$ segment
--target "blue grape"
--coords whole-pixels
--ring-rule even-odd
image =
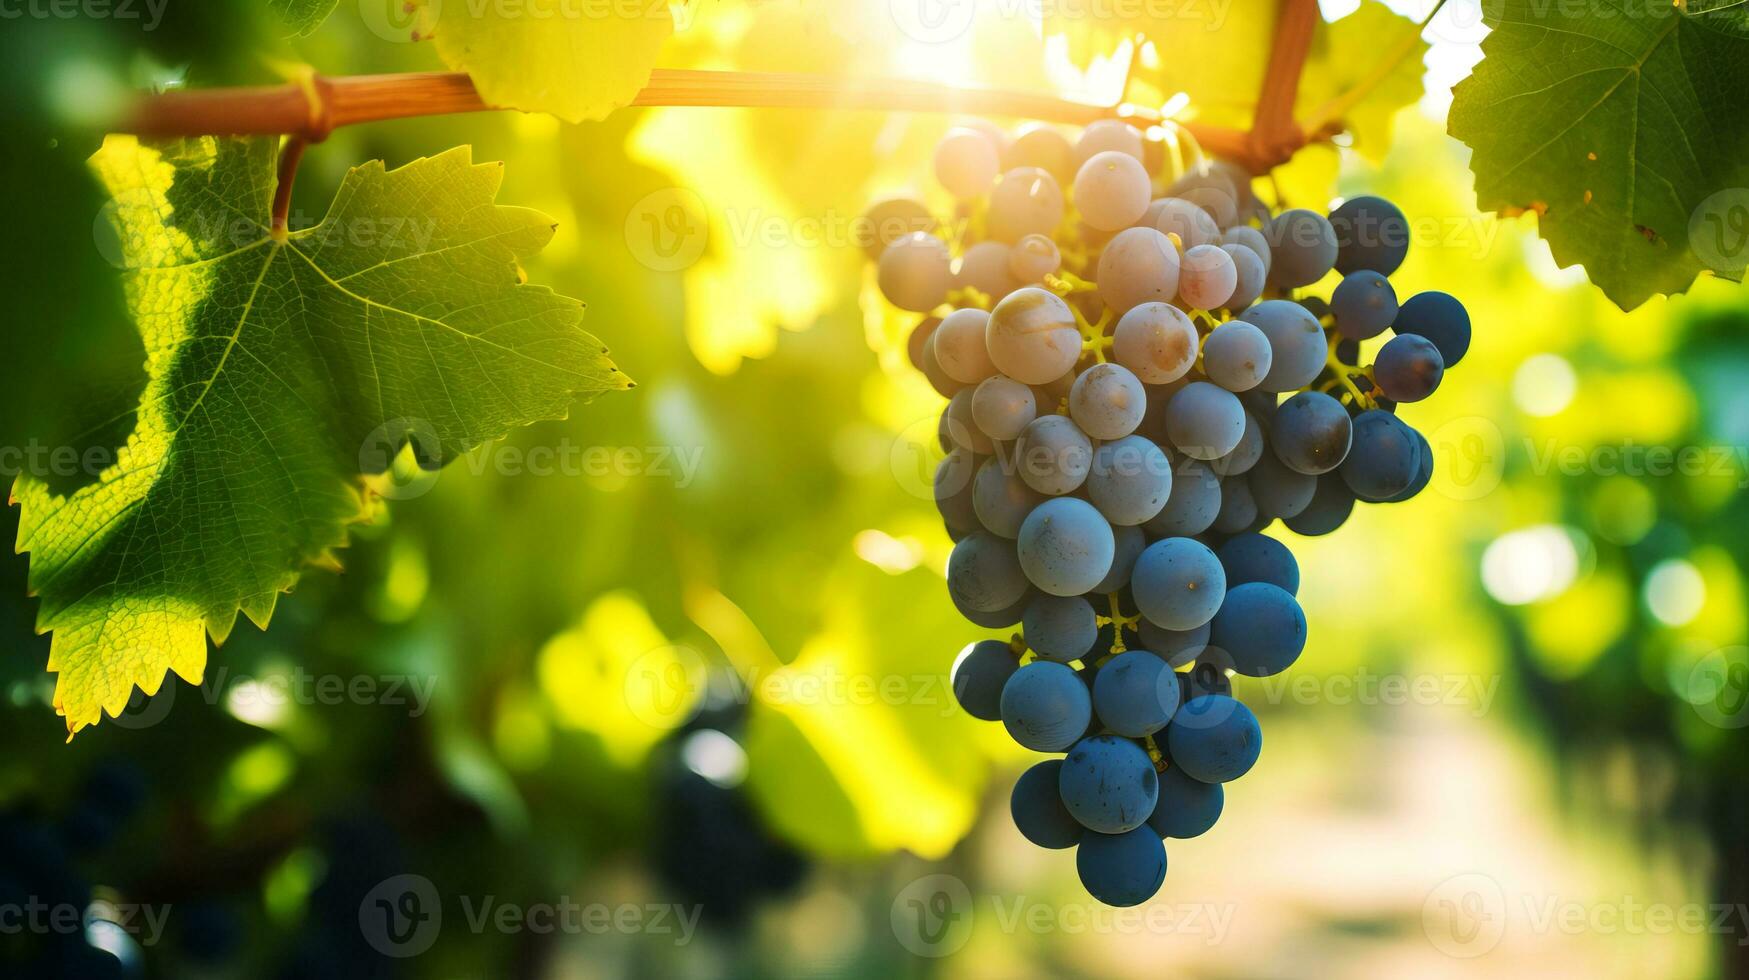
[[[1246,416],[1242,404],[1232,393],[1212,383],[1199,381],[1187,384],[1172,397],[1166,408],[1165,422],[1168,439],[1183,455],[1202,460],[1212,460],[1224,456],[1237,446],[1244,433]]]
[[[1265,453],[1265,438],[1261,425],[1248,411],[1245,415],[1245,427],[1239,443],[1227,454],[1209,462],[1210,469],[1222,477],[1232,477],[1241,475],[1253,468]]]
[[[1286,525],[1296,533],[1308,536],[1319,536],[1331,533],[1345,523],[1353,509],[1356,497],[1339,474],[1333,473],[1317,477],[1317,487],[1310,502],[1300,514],[1285,520]]]
[[[1245,476],[1259,515],[1263,518],[1286,520],[1297,516],[1309,506],[1315,494],[1319,477],[1300,473],[1289,468],[1273,453],[1266,453]]]
[[[1278,407],[1270,426],[1269,440],[1277,458],[1289,468],[1302,474],[1317,475],[1336,469],[1350,453],[1353,426],[1347,411],[1335,398],[1321,392],[1305,391],[1296,394]]]
[[[1020,598],[1010,605],[994,611],[988,611],[972,609],[963,604],[958,597],[953,595],[950,588],[950,597],[959,613],[970,622],[985,629],[1003,629],[1021,622],[1025,607],[1038,592],[1029,585]]]
[[[1425,337],[1437,347],[1446,368],[1454,367],[1467,352],[1471,338],[1471,320],[1461,302],[1445,292],[1429,291],[1417,294],[1403,303],[1392,326],[1397,335],[1413,334]]]
[[[1023,637],[1030,648],[1045,659],[1066,663],[1081,658],[1096,639],[1098,632],[1095,611],[1086,599],[1076,596],[1038,595],[1028,606],[1022,618]]]
[[[1406,490],[1418,476],[1420,447],[1413,430],[1390,412],[1372,408],[1354,419],[1353,446],[1339,471],[1343,480],[1356,497],[1371,501],[1383,501]]]
[[[1386,501],[1394,503],[1405,501],[1412,498],[1421,492],[1431,480],[1434,461],[1431,448],[1426,439],[1420,432],[1416,430],[1415,434],[1418,441],[1420,450],[1418,471],[1415,479],[1408,488]]]
[[[1263,230],[1272,251],[1270,284],[1285,288],[1298,288],[1317,282],[1334,267],[1338,253],[1337,235],[1324,215],[1304,209],[1290,209],[1279,214],[1266,224]]]
[[[1030,767],[1016,781],[1011,794],[1011,815],[1016,827],[1027,840],[1038,846],[1051,849],[1062,849],[1074,846],[1083,838],[1086,832],[1064,805],[1059,788],[1060,771],[1064,762],[1059,759],[1049,759]]]
[[[1414,334],[1401,334],[1388,341],[1376,354],[1374,368],[1374,379],[1382,393],[1395,402],[1415,402],[1425,399],[1440,385],[1444,371],[1444,363],[1438,349],[1430,339]]]
[[[1229,593],[1238,585],[1254,582],[1266,582],[1277,586],[1290,594],[1296,594],[1300,579],[1297,563],[1289,549],[1276,539],[1258,533],[1248,533],[1235,536],[1221,545],[1216,552],[1225,572]]]
[[[1384,275],[1368,270],[1362,270],[1347,275],[1336,287],[1331,296],[1330,307],[1335,319],[1336,330],[1344,337],[1355,340],[1365,340],[1379,335],[1392,324],[1399,310],[1394,290]]]
[[[1077,498],[1059,497],[1047,501],[1035,508],[1022,524],[1018,540],[1019,564],[1026,578],[1044,592],[1060,596],[1077,596],[1088,592],[1107,575],[1115,555],[1115,541],[1111,526],[1093,505]]]
[[[1064,804],[1077,821],[1090,830],[1108,834],[1118,834],[1142,825],[1152,811],[1157,797],[1157,774],[1147,752],[1134,741],[1113,735],[1099,735],[1078,741],[1065,757],[1059,778],[1059,786]]]
[[[1255,530],[1259,517],[1258,508],[1252,496],[1248,481],[1241,476],[1222,481],[1222,505],[1212,526],[1214,531],[1224,534],[1235,534],[1249,530]]]
[[[1210,645],[1225,652],[1236,672],[1251,677],[1269,677],[1286,670],[1302,653],[1307,637],[1307,624],[1303,611],[1291,593],[1270,582],[1254,581],[1229,588],[1223,605],[1212,621]]]
[[[1071,492],[1085,482],[1092,460],[1093,450],[1091,442],[1072,420],[1062,415],[1048,414],[1039,417],[1025,427],[1015,446],[1014,463],[1022,479],[1038,493],[1054,496]]]
[[[1103,595],[1113,593],[1128,586],[1135,561],[1148,544],[1146,535],[1140,527],[1124,525],[1114,525],[1114,557],[1110,572],[1090,591]]]
[[[1177,673],[1181,694],[1181,707],[1198,697],[1211,694],[1231,696],[1232,688],[1226,665],[1230,660],[1223,650],[1207,646],[1192,669]]]
[[[1159,657],[1170,667],[1177,668],[1189,663],[1202,653],[1208,644],[1211,626],[1207,623],[1189,630],[1180,631],[1161,628],[1143,616],[1137,627],[1141,648]]]
[[[1012,244],[1031,234],[1049,235],[1055,231],[1065,214],[1065,198],[1056,178],[1041,168],[1023,167],[1007,170],[993,189],[988,203],[986,227],[991,239]]]
[[[1230,391],[1237,393],[1254,389],[1267,377],[1272,365],[1272,351],[1268,337],[1255,325],[1244,320],[1238,319],[1228,321],[1215,328],[1202,343],[1203,369],[1211,381]]]
[[[1167,537],[1196,535],[1206,530],[1213,524],[1221,505],[1221,481],[1204,462],[1186,459],[1175,467],[1170,496],[1159,514],[1145,523],[1144,527],[1150,534]]]
[[[1197,837],[1209,830],[1218,820],[1224,806],[1224,788],[1218,783],[1204,783],[1191,778],[1179,766],[1172,766],[1160,774],[1158,795],[1155,809],[1149,818],[1148,825],[1158,836],[1185,839]]]
[[[1336,269],[1346,275],[1362,270],[1369,270],[1387,276],[1395,272],[1405,258],[1409,243],[1409,226],[1403,212],[1391,202],[1375,196],[1363,196],[1347,200],[1331,214],[1329,220],[1335,233],[1338,246]]]
[[[1016,655],[1007,642],[996,640],[984,640],[967,646],[955,661],[951,673],[951,684],[956,699],[968,714],[981,720],[994,721],[1001,718],[1000,703],[1004,686],[1019,666]]]
[[[1158,892],[1166,874],[1167,859],[1162,839],[1149,828],[1140,827],[1119,835],[1109,835],[1091,832],[1084,836],[1077,850],[1076,865],[1079,878],[1090,895],[1106,904],[1119,907],[1135,906],[1147,901]]]
[[[1074,175],[1076,164],[1074,148],[1061,132],[1047,124],[1035,123],[1023,127],[1005,147],[1002,154],[1002,166],[1006,171],[1022,167],[1037,167],[1051,174],[1060,183],[1070,180]]]
[[[934,235],[924,232],[911,232],[889,243],[878,260],[878,284],[881,291],[893,305],[908,311],[926,313],[945,301],[951,282],[951,255],[946,244]]]
[[[1225,574],[1217,557],[1207,546],[1190,538],[1165,538],[1150,545],[1137,560],[1130,587],[1141,614],[1157,625],[1172,630],[1190,630],[1210,621],[1220,607],[1226,591]]]
[[[1172,484],[1171,463],[1164,452],[1154,443],[1139,435],[1130,435],[1101,445],[1095,451],[1086,486],[1088,496],[1103,516],[1114,525],[1140,525],[1157,515],[1169,500]]]
[[[1168,730],[1168,750],[1173,765],[1182,769],[1185,775],[1204,783],[1224,783],[1240,777],[1251,769],[1260,754],[1262,738],[1256,718],[1247,706],[1227,695],[1205,694],[1194,698],[1180,708]]]
[[[1174,197],[1166,197],[1152,200],[1137,224],[1154,230],[1164,235],[1177,235],[1183,252],[1204,245],[1212,245],[1220,241],[1220,228],[1204,209],[1192,202]]]
[[[1227,308],[1237,311],[1247,308],[1258,299],[1267,283],[1267,266],[1257,251],[1247,244],[1228,243],[1220,246],[1233,261],[1236,272],[1236,283],[1233,291],[1227,302]]]
[[[948,453],[937,466],[934,476],[934,493],[937,506],[945,524],[950,530],[960,532],[963,536],[980,527],[980,519],[974,507],[974,474],[978,472],[977,456],[968,450],[956,448]]]
[[[994,535],[1011,540],[1017,536],[1025,518],[1045,497],[1026,485],[1018,473],[995,458],[990,458],[979,467],[973,480],[969,497],[977,523]]]
[[[1170,304],[1177,295],[1181,273],[1178,251],[1164,234],[1150,227],[1127,228],[1112,238],[1101,251],[1096,273],[1099,296],[1114,316],[1123,317],[1139,306],[1149,303]]]
[[[1072,419],[1090,438],[1102,440],[1119,439],[1132,433],[1141,422],[1146,409],[1146,396],[1142,384],[1130,370],[1117,363],[1097,363],[1081,373],[1073,383],[1069,398],[1069,411]]]
[[[1203,166],[1187,171],[1168,188],[1167,197],[1191,202],[1202,208],[1219,227],[1230,225],[1237,221],[1239,194],[1232,179],[1220,170]]]
[[[1037,406],[1034,393],[1030,387],[1005,376],[995,375],[984,380],[975,388],[971,404],[973,423],[987,435],[994,439],[1006,441],[1016,439],[1027,425],[1037,417]]]
[[[1145,650],[1125,652],[1107,661],[1099,670],[1093,689],[1095,711],[1106,727],[1116,734],[1133,738],[1149,735],[1165,727],[1178,705],[1179,693],[1175,675],[1161,658]]]
[[[1091,697],[1086,685],[1074,670],[1062,664],[1048,661],[1034,661],[1019,668],[1009,679],[1003,689],[1000,701],[1000,713],[1004,726],[1014,740],[1025,748],[1043,752],[1063,751],[1076,742],[1086,730],[1092,717]]]
[[[1082,164],[1074,178],[1072,196],[1083,221],[1097,230],[1112,232],[1127,228],[1137,222],[1148,209],[1151,186],[1149,175],[1139,160],[1121,151],[1112,150],[1096,153]]]
[[[1300,304],[1283,300],[1265,300],[1244,311],[1239,318],[1256,326],[1268,338],[1271,350],[1271,367],[1258,387],[1266,391],[1279,392],[1301,389],[1311,383],[1325,367],[1328,356],[1327,339],[1318,318]]]
[[[1005,609],[1017,602],[1026,592],[1027,579],[1013,543],[980,531],[966,536],[956,543],[949,560],[947,580],[950,593],[959,605],[982,612],[993,612]]]

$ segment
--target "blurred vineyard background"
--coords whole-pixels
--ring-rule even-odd
[[[205,687],[177,683],[69,743],[54,712],[22,556],[0,559],[0,897],[43,893],[95,909],[72,975],[461,977],[1654,976],[1749,976],[1749,792],[1744,763],[1749,416],[1749,293],[1705,279],[1689,297],[1620,313],[1575,270],[1556,269],[1532,219],[1477,215],[1463,146],[1443,135],[1450,85],[1477,56],[1474,5],[1454,1],[1430,30],[1426,92],[1382,93],[1356,145],[1307,149],[1277,180],[1287,201],[1312,207],[1365,190],[1402,204],[1417,233],[1398,289],[1447,289],[1471,308],[1476,344],[1436,400],[1403,409],[1441,455],[1433,489],[1405,507],[1364,508],[1335,536],[1297,541],[1312,640],[1292,680],[1239,686],[1266,719],[1266,751],[1210,835],[1169,845],[1168,883],[1145,918],[1114,916],[1081,893],[1068,855],[1026,847],[1007,819],[1007,790],[1027,757],[997,730],[957,713],[945,680],[955,653],[981,634],[956,616],[942,584],[948,545],[926,493],[939,400],[904,357],[906,328],[869,299],[851,222],[878,193],[922,187],[930,146],[951,120],[931,116],[691,109],[627,110],[592,125],[500,112],[340,130],[305,158],[293,213],[317,221],[347,166],[377,157],[394,165],[462,143],[507,165],[500,201],[550,213],[559,230],[528,276],[588,302],[587,323],[639,385],[392,491],[387,513],[345,552],[343,574],[310,573],[264,634],[244,625],[210,661]],[[347,2],[316,34],[290,44],[253,5],[169,5],[156,31],[117,21],[16,19],[3,25],[6,329],[0,332],[0,444],[99,448],[126,437],[143,355],[105,249],[102,197],[82,164],[98,140],[82,127],[119,88],[182,78],[194,86],[269,81],[292,58],[333,73],[431,69],[431,53],[373,32],[373,5]],[[663,65],[922,76],[957,83],[1109,93],[1122,66],[1070,69],[1087,38],[1045,46],[1025,19],[994,17],[954,45],[921,45],[896,34],[883,6],[702,1],[686,9]],[[698,927],[542,931],[471,926],[465,910],[485,901],[702,909]],[[360,905],[381,881],[424,875],[443,898],[443,929],[420,957],[382,957],[360,925]],[[1169,61],[1261,59],[1242,3],[1221,27],[1186,28]],[[967,886],[939,936],[895,927],[940,873]],[[168,909],[155,943],[104,925],[105,901]],[[45,937],[0,928],[0,969],[39,953]]]

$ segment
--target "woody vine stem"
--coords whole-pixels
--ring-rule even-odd
[[[1437,0],[1428,15],[1369,78],[1316,111],[1304,126],[1293,115],[1300,77],[1319,15],[1316,0],[1279,0],[1279,15],[1255,120],[1250,131],[1166,119],[1157,111],[1126,103],[1099,105],[1028,93],[971,89],[899,79],[851,79],[789,73],[657,69],[630,106],[772,107],[963,113],[1082,125],[1107,117],[1177,127],[1208,153],[1234,160],[1259,174],[1285,162],[1307,143],[1328,138],[1340,127],[1341,117],[1413,50],[1415,39],[1445,0]],[[339,127],[395,119],[493,110],[463,72],[438,72],[326,77],[310,71],[290,83],[274,86],[160,92],[141,97],[110,130],[149,137],[217,135],[277,135],[289,137],[282,151],[273,210],[274,233],[285,233],[292,181],[304,150]]]

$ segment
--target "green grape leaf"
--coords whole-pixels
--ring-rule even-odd
[[[297,37],[307,36],[315,31],[337,7],[339,0],[268,0],[268,9],[288,31],[290,36]]]
[[[435,12],[435,41],[440,55],[451,68],[468,72],[483,99],[491,105],[551,114],[569,122],[599,119],[630,102],[647,83],[659,50],[675,27],[667,0],[619,0],[615,2],[587,2],[583,0],[522,0],[512,5],[482,3],[477,0],[430,0],[427,12]]]
[[[377,499],[365,480],[409,450],[429,469],[515,427],[565,415],[576,399],[630,386],[581,325],[582,304],[520,280],[518,260],[544,248],[555,226],[537,211],[494,205],[502,166],[473,164],[465,146],[388,171],[377,161],[350,171],[322,223],[287,235],[270,231],[277,140],[200,138],[149,144],[111,136],[92,160],[112,197],[128,302],[147,350],[147,380],[130,437],[98,480],[63,497],[28,475],[13,487],[20,514],[18,551],[30,553],[29,586],[40,599],[38,630],[53,633],[48,667],[58,675],[54,701],[72,733],[124,708],[135,686],[155,694],[168,669],[197,684],[205,668],[206,634],[223,643],[241,612],[262,628],[305,565],[332,566],[352,524],[368,516]]]
[[[1430,46],[1421,38],[1421,26],[1399,15],[1377,0],[1364,0],[1355,11],[1334,22],[1321,23],[1314,36],[1297,92],[1295,118],[1310,126],[1316,115],[1333,105],[1343,105],[1337,119],[1352,138],[1354,149],[1375,164],[1382,163],[1389,148],[1392,120],[1397,111],[1418,101],[1423,93],[1424,57]],[[1351,105],[1347,103],[1352,92],[1363,93]]]
[[[1504,213],[1538,212],[1540,230],[1560,266],[1580,264],[1611,300],[1624,309],[1634,309],[1655,294],[1682,293],[1706,267],[1733,278],[1740,276],[1749,175],[1749,22],[1738,10],[1695,16],[1638,0],[1608,0],[1597,16],[1565,17],[1563,8],[1533,0],[1505,0],[1485,7],[1492,32],[1483,42],[1484,60],[1455,89],[1448,130],[1471,148],[1479,207]],[[1716,242],[1708,228],[1709,218],[1719,218]]]

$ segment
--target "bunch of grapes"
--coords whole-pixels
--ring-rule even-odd
[[[1401,210],[1376,196],[1351,199],[1328,215],[1299,208],[1273,213],[1254,196],[1251,174],[1225,161],[1202,161],[1165,180],[1163,145],[1116,119],[1092,124],[1073,142],[1050,126],[1009,134],[980,123],[950,130],[935,150],[934,173],[958,202],[956,222],[941,224],[915,199],[881,200],[866,215],[880,290],[895,307],[925,315],[909,339],[911,359],[948,403],[938,430],[946,456],[935,473],[935,499],[955,544],[946,574],[952,602],[979,627],[1021,633],[971,644],[954,664],[952,689],[968,714],[1001,723],[1019,744],[1042,753],[1065,753],[1026,770],[1012,790],[1012,816],[1022,835],[1043,848],[1076,848],[1079,877],[1091,895],[1111,905],[1137,905],[1157,893],[1167,869],[1163,838],[1194,838],[1212,827],[1223,808],[1223,783],[1245,774],[1258,759],[1262,736],[1254,713],[1232,694],[1232,677],[1268,678],[1295,663],[1308,637],[1293,554],[1265,531],[1278,521],[1299,535],[1326,535],[1344,522],[1357,502],[1404,502],[1428,485],[1434,460],[1427,440],[1395,414],[1398,404],[1426,399],[1469,347],[1469,315],[1451,295],[1426,291],[1401,303],[1387,278],[1404,260],[1409,228]],[[1339,279],[1327,300],[1303,292],[1335,271]],[[1361,344],[1393,332],[1363,367]]]

